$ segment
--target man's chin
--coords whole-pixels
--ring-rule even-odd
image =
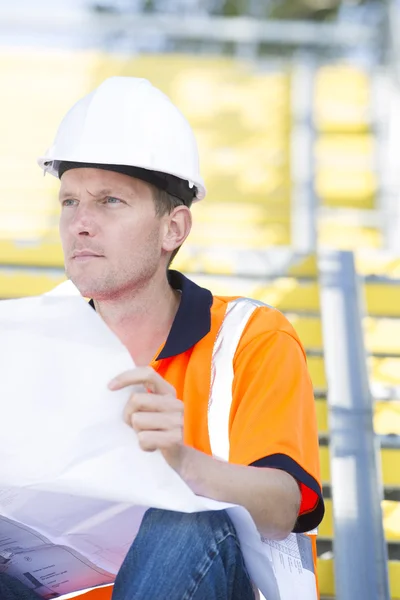
[[[104,290],[100,289],[101,287],[99,284],[92,281],[90,281],[86,278],[85,280],[78,277],[74,277],[69,275],[69,278],[78,290],[83,297],[92,299],[92,298],[96,299],[97,296],[104,294]]]

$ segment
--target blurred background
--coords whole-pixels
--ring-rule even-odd
[[[192,124],[199,142],[202,172],[209,192],[206,201],[193,208],[195,226],[174,265],[215,293],[250,296],[276,306],[290,318],[305,345],[314,386],[318,418],[322,474],[327,513],[318,533],[318,563],[321,597],[348,600],[400,600],[400,4],[397,0],[90,0],[2,0],[0,7],[0,298],[10,298],[46,292],[64,278],[62,254],[58,237],[57,180],[43,176],[35,160],[50,144],[60,120],[73,103],[111,75],[145,76],[170,96]]]

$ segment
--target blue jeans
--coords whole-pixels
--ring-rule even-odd
[[[255,595],[245,566],[236,532],[226,511],[217,511],[189,514],[152,509],[146,512],[138,534],[116,578],[112,600],[254,600]]]
[[[112,600],[254,600],[255,596],[244,563],[237,535],[231,520],[225,511],[217,511],[189,514],[153,509],[149,509],[145,514],[139,532],[122,565],[115,582]],[[26,588],[18,581],[0,574],[0,600],[38,600],[38,596]]]

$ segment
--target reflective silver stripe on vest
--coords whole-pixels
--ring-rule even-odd
[[[232,389],[234,376],[233,361],[242,334],[251,316],[258,307],[265,306],[272,307],[256,300],[245,298],[239,298],[229,303],[226,312],[224,320],[217,335],[212,353],[211,382],[208,409],[208,429],[211,449],[213,456],[228,461],[230,445],[229,434],[229,420],[232,401]],[[317,535],[318,528],[309,531],[307,535]]]
[[[251,316],[258,307],[267,305],[254,300],[245,298],[239,298],[229,303],[226,312],[224,320],[218,333],[215,342],[212,355],[211,382],[208,409],[208,429],[212,454],[218,458],[229,460],[229,419],[232,400],[232,388],[234,375],[233,362],[237,347],[243,332]]]

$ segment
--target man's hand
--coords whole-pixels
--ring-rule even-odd
[[[127,423],[136,431],[141,448],[146,451],[160,450],[169,464],[182,478],[195,494],[243,506],[250,512],[260,532],[267,538],[280,539],[287,537],[295,523],[300,508],[300,493],[298,484],[291,475],[278,469],[252,467],[219,461],[210,456],[183,443],[183,424],[184,407],[182,402],[176,398],[176,390],[151,368],[143,367],[124,372],[109,383],[110,390],[118,390],[128,386],[143,386],[144,390],[134,391],[125,407],[124,416]]]
[[[185,451],[183,440],[184,406],[183,402],[176,398],[176,390],[150,367],[141,367],[122,373],[109,383],[110,390],[119,390],[128,386],[137,385],[142,385],[145,390],[133,392],[124,410],[124,419],[137,433],[139,444],[143,450],[148,451],[160,450],[169,464],[179,473],[182,464]]]

